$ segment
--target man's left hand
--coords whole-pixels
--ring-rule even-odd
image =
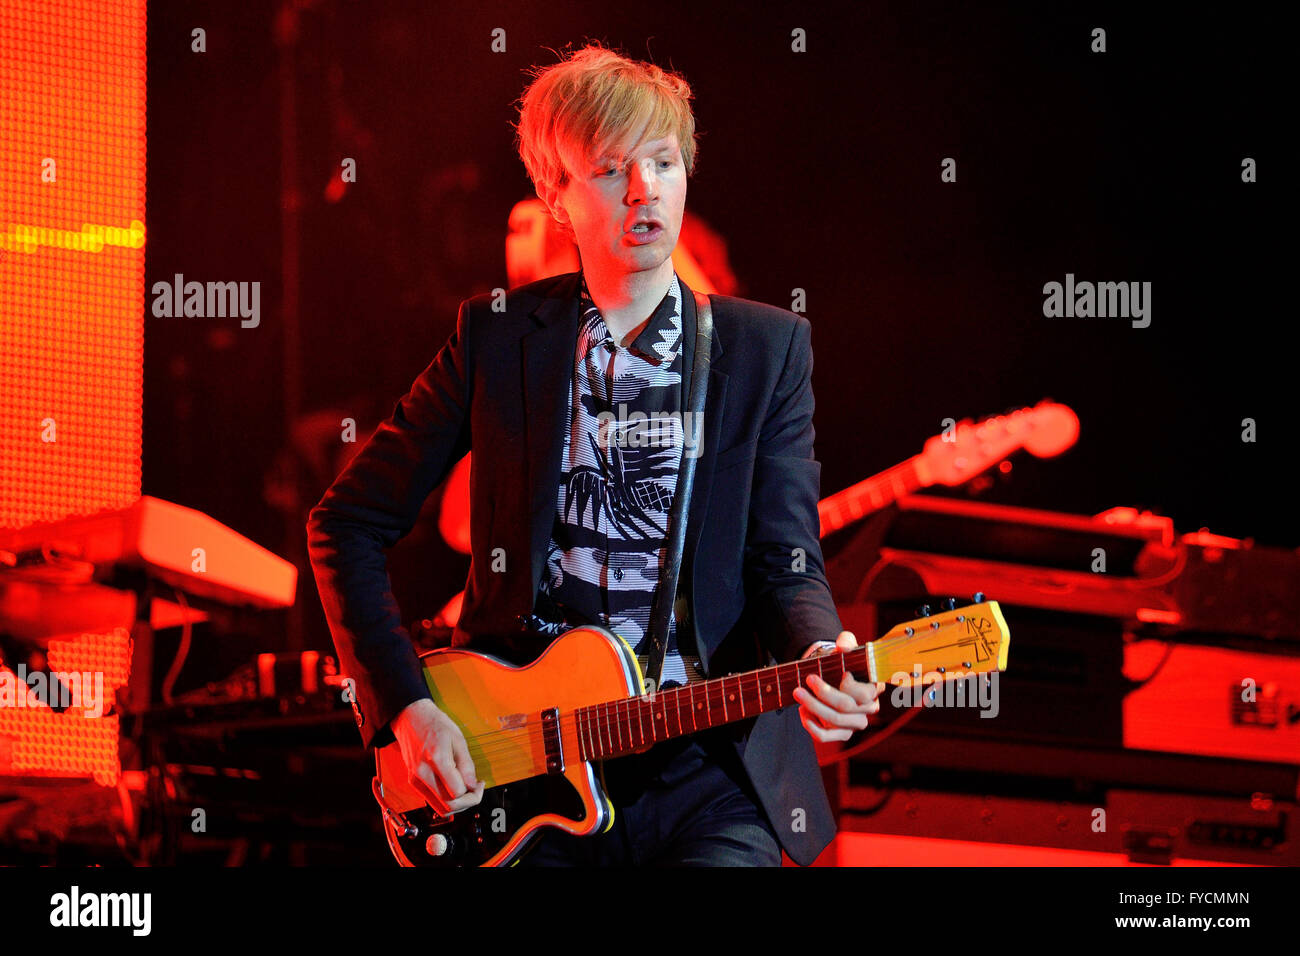
[[[864,729],[868,724],[867,715],[879,712],[878,695],[884,691],[885,682],[869,683],[859,682],[846,670],[838,689],[815,675],[809,675],[806,687],[797,687],[793,693],[800,706],[800,720],[815,741],[824,742],[847,740],[856,730]],[[852,649],[858,646],[853,632],[843,631],[837,637],[835,649],[825,648],[811,657]]]

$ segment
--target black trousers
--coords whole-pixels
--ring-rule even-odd
[[[704,739],[692,737],[665,741],[647,752],[603,762],[603,778],[615,812],[611,830],[582,838],[549,827],[535,837],[517,866],[781,866],[781,846],[731,745],[724,738]]]

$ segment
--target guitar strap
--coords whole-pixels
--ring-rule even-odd
[[[699,448],[688,457],[685,444],[686,430],[683,416],[682,448],[674,497],[670,510],[666,557],[654,595],[648,627],[649,648],[643,692],[652,693],[658,689],[668,641],[670,613],[675,601],[684,545],[688,504],[692,495],[696,460],[699,456]],[[695,422],[701,422],[705,410],[712,338],[712,311],[709,296],[696,291],[696,339],[687,408]],[[702,427],[697,434],[703,434]]]

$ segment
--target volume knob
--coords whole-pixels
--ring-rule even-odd
[[[440,857],[446,854],[450,848],[450,842],[446,836],[439,833],[435,833],[428,838],[425,844],[425,849],[429,856]]]

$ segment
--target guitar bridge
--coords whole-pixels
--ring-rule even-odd
[[[541,712],[542,730],[546,760],[546,766],[548,774],[562,774],[565,768],[560,732],[558,708],[549,708]]]

